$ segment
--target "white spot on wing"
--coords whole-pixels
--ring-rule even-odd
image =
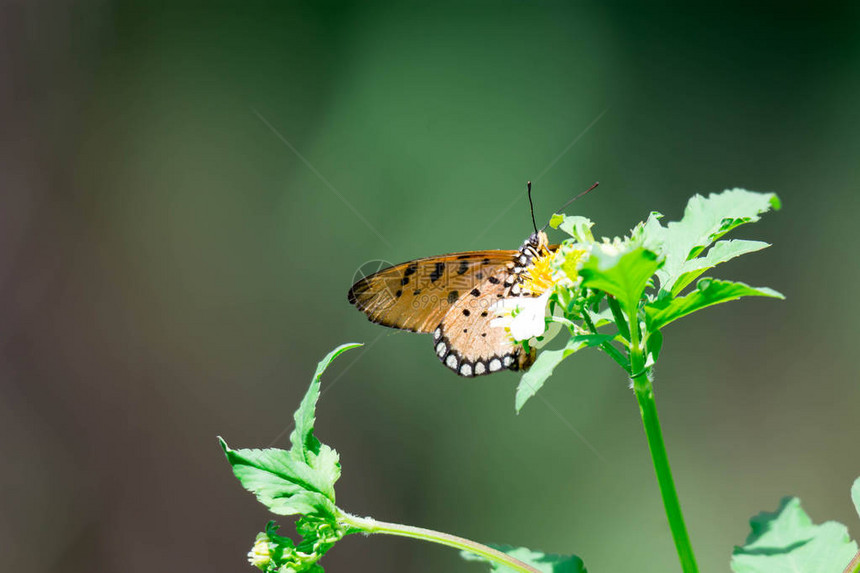
[[[506,355],[503,359],[503,363],[505,367],[509,367],[513,362],[513,356],[509,354],[510,355]]]
[[[444,357],[447,351],[447,345],[443,342],[439,342],[436,347],[436,352],[439,357]]]
[[[455,370],[457,369],[458,361],[457,357],[452,353],[447,358],[445,364],[450,368]]]
[[[434,333],[434,340],[438,340],[441,336],[441,331],[440,327],[437,327]]]
[[[467,377],[472,376],[472,367],[469,363],[464,363],[460,368],[460,374]]]
[[[484,363],[479,361],[475,365],[474,369],[474,373],[477,375],[481,375],[485,373],[486,371],[486,367]]]
[[[501,363],[499,359],[498,358],[494,358],[490,361],[489,366],[489,372],[493,372],[497,371],[501,369]]]

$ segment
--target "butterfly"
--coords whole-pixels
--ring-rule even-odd
[[[504,328],[492,324],[498,315],[499,302],[538,295],[527,287],[536,277],[535,268],[548,269],[548,261],[559,245],[549,245],[546,233],[537,229],[532,208],[534,231],[517,250],[486,250],[461,252],[417,259],[383,269],[359,280],[349,290],[347,300],[364,313],[372,323],[417,333],[432,333],[435,353],[442,363],[460,376],[469,377],[485,375],[504,370],[523,371],[528,369],[535,360],[535,350],[526,351],[522,345],[512,340]],[[531,205],[531,185],[529,181],[528,190]],[[593,189],[594,185],[575,199]]]

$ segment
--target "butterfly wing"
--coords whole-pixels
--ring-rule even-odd
[[[519,253],[513,250],[487,250],[457,253],[414,260],[384,269],[356,282],[348,292],[348,301],[365,313],[372,322],[394,328],[425,333],[433,332],[452,307],[470,291],[491,278],[496,278]]]
[[[510,269],[504,268],[454,303],[434,332],[434,343],[437,356],[445,365],[459,375],[467,377],[489,374],[505,369],[526,370],[535,359],[535,350],[527,354],[522,346],[510,339],[504,328],[491,326],[491,321],[497,317],[491,306],[504,299],[524,295],[512,293],[513,285],[521,283],[519,277]]]
[[[533,295],[523,289],[523,279],[533,267],[535,258],[555,251],[558,245],[548,245],[544,232],[538,232],[528,238],[518,250],[497,250],[465,252],[415,260],[382,270],[356,282],[348,293],[348,301],[364,312],[372,322],[391,327],[426,333],[433,332],[435,353],[445,365],[459,375],[468,377],[488,374],[506,369],[525,370],[534,362],[535,351],[528,352],[510,339],[504,328],[490,325],[497,315],[492,306],[503,299]]]

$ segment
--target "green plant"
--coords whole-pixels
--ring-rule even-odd
[[[530,339],[516,341],[528,348],[546,343],[561,330],[569,335],[560,349],[541,351],[531,369],[521,377],[514,404],[518,411],[539,391],[560,361],[588,347],[600,349],[625,371],[637,400],[670,528],[684,573],[698,571],[675,487],[656,408],[653,372],[662,347],[663,329],[674,321],[711,306],[749,296],[783,298],[781,294],[769,288],[701,276],[708,270],[733,258],[769,247],[765,242],[743,240],[721,240],[724,235],[743,224],[754,222],[766,211],[781,207],[776,195],[735,189],[704,197],[697,195],[690,199],[682,219],[662,226],[658,212],[634,227],[628,237],[596,240],[591,231],[593,223],[584,217],[555,215],[549,224],[570,236],[544,261],[538,261],[531,272],[535,284],[525,287],[538,297],[524,297],[500,319],[510,332],[528,332]],[[313,423],[322,372],[340,353],[359,345],[351,344],[336,348],[321,362],[296,416],[291,449],[233,450],[221,443],[238,480],[275,514],[301,516],[295,525],[302,539],[297,543],[278,535],[270,522],[249,555],[252,563],[267,572],[322,572],[318,560],[343,536],[355,533],[381,533],[417,538],[459,548],[467,556],[489,562],[494,571],[584,572],[582,561],[574,556],[553,556],[521,548],[486,546],[447,534],[350,515],[335,505],[334,484],[341,474],[336,452],[313,437]],[[752,522],[753,531],[744,548],[736,548],[731,565],[736,573],[767,573],[786,570],[785,563],[798,566],[797,571],[835,571],[844,565],[858,549],[838,523],[813,526],[796,499],[784,501],[778,513],[758,515]],[[534,305],[542,305],[547,311],[534,312]],[[854,485],[855,504],[860,486]]]
[[[795,571],[807,573],[820,573],[835,572],[856,573],[860,568],[860,561],[851,557],[859,556],[856,542],[850,540],[845,525],[834,522],[815,525],[801,507],[798,498],[785,497],[776,511],[771,513],[763,512],[750,520],[751,532],[744,546],[735,548],[731,564],[734,573],[774,573],[786,571]],[[860,515],[860,477],[852,487],[852,495],[856,509]]]
[[[290,436],[291,449],[230,449],[223,440],[219,440],[237,479],[274,513],[281,515],[301,515],[295,525],[301,538],[297,544],[292,539],[277,534],[278,528],[271,521],[258,536],[249,556],[251,563],[264,571],[275,573],[321,572],[322,568],[317,562],[337,541],[349,534],[388,534],[430,541],[459,549],[493,564],[500,571],[573,573],[585,570],[578,558],[537,554],[521,548],[494,548],[444,533],[352,515],[336,506],[334,487],[341,470],[337,453],[317,439],[313,432],[316,405],[320,394],[320,379],[327,366],[341,353],[361,344],[345,344],[330,352],[319,364],[308,391],[294,415],[295,427]],[[533,567],[520,559],[527,559],[539,565]]]

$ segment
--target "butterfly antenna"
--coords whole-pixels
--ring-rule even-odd
[[[534,230],[536,235],[538,232],[534,212],[533,203],[531,195],[531,181],[527,181],[527,190],[530,207]]]
[[[576,200],[582,197],[594,189],[599,185],[599,182],[596,182],[584,191],[566,202],[566,203],[552,213],[559,213]],[[548,222],[541,230],[545,229],[549,224]]]

